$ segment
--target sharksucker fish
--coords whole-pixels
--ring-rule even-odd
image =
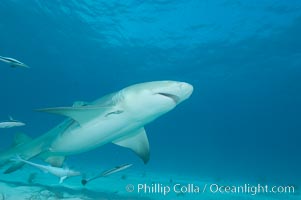
[[[82,182],[81,180],[82,185],[86,185],[87,183],[99,178],[105,177],[118,172],[121,171],[122,171],[132,166],[132,164],[122,164],[124,165],[117,166],[111,169],[104,171],[101,173],[91,178],[87,178],[89,179],[83,177]]]
[[[53,166],[62,166],[65,156],[85,152],[96,148],[108,143],[113,143],[117,145],[131,149],[134,152],[146,163],[149,161],[149,142],[144,127],[147,124],[173,109],[182,102],[189,98],[193,91],[193,86],[185,82],[171,81],[155,81],[137,84],[125,88],[118,92],[107,95],[91,103],[79,101],[74,103],[72,107],[61,107],[41,109],[39,111],[63,115],[69,118],[58,125],[46,133],[34,139],[31,139],[22,134],[16,137],[15,145],[0,154],[0,166],[6,165],[8,160],[16,154],[20,155],[25,160],[35,157],[40,157]],[[14,164],[4,172],[9,173],[21,168],[22,164]]]
[[[34,163],[23,159],[19,156],[18,155],[14,158],[10,160],[13,161],[18,162],[22,162],[38,169],[46,173],[49,173],[54,175],[60,178],[59,183],[63,183],[64,180],[70,177],[79,176],[81,175],[81,173],[77,171],[71,170],[68,168],[63,168],[50,166]]]

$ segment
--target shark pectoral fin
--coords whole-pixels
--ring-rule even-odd
[[[60,107],[52,108],[38,109],[37,111],[47,112],[50,113],[63,115],[71,118],[78,122],[80,125],[100,115],[106,115],[106,113],[111,112],[112,112],[112,107],[108,107],[90,106],[84,106],[80,107],[76,106],[77,107]]]
[[[62,184],[63,182],[67,177],[68,176],[62,176],[64,177],[60,177],[60,179],[59,183]]]
[[[23,133],[17,133],[16,135],[15,133],[13,145],[14,147],[19,145],[22,144],[29,142],[33,139],[31,138],[25,134]]]
[[[63,156],[50,156],[46,158],[45,161],[46,162],[50,164],[52,166],[56,167],[60,167],[62,166],[65,159],[65,157]]]
[[[123,137],[121,140],[114,141],[113,143],[120,146],[128,148],[135,152],[144,162],[146,164],[149,160],[150,155],[149,150],[149,144],[147,136],[144,128],[141,128],[131,136],[124,139]]]

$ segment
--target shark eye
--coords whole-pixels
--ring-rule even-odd
[[[166,93],[165,93],[159,92],[161,93],[157,93],[157,94],[167,97],[171,99],[176,103],[178,103],[180,100],[178,96],[172,94]]]

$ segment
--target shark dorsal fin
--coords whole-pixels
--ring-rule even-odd
[[[113,108],[113,107],[90,106],[84,106],[82,107],[61,107],[51,108],[39,109],[36,111],[46,112],[50,113],[63,115],[71,118],[78,122],[80,125],[98,116],[103,115],[105,116],[108,113],[112,112]]]
[[[14,141],[13,146],[15,146],[28,142],[32,140],[32,138],[31,138],[27,135],[23,133],[16,133],[14,137]]]
[[[113,143],[117,145],[131,149],[133,151],[146,163],[149,161],[149,144],[147,136],[144,128],[143,127],[139,129],[129,137],[123,138],[119,140],[114,141]]]

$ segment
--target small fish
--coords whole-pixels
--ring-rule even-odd
[[[0,128],[10,128],[14,127],[25,126],[26,124],[20,121],[16,120],[14,120],[10,115],[9,120],[9,121],[0,122]]]
[[[19,67],[30,68],[29,66],[13,58],[6,57],[0,56],[0,61],[6,62],[6,63],[10,64],[10,66],[14,68],[15,67]]]
[[[61,184],[67,178],[75,176],[80,176],[81,174],[80,172],[71,170],[67,168],[63,168],[50,166],[38,164],[22,159],[21,157],[17,155],[16,158],[11,159],[11,161],[22,162],[37,168],[47,173],[50,173],[60,178],[59,184],[60,183]]]
[[[132,164],[125,164],[123,165],[117,166],[109,170],[107,170],[98,175],[95,176],[89,179],[87,179],[83,178],[81,182],[83,184],[81,185],[86,185],[87,183],[91,181],[99,178],[108,176],[112,174],[126,169],[132,166]]]

